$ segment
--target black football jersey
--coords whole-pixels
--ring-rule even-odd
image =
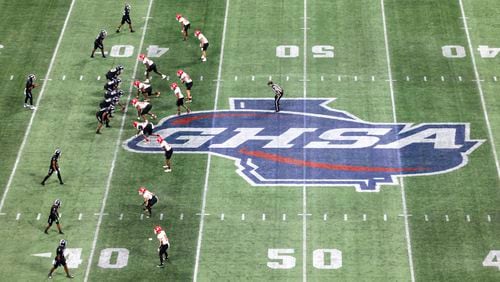
[[[125,16],[129,16],[130,14],[130,6],[128,5],[126,5],[124,9],[123,14]]]
[[[34,82],[32,78],[30,76],[26,81],[25,89],[26,87],[26,89],[30,89],[31,90],[33,88],[34,84]]]
[[[59,207],[56,205],[52,205],[50,212],[50,216],[53,217],[59,217],[58,210]]]
[[[64,253],[65,247],[59,246],[56,250],[56,258],[54,259],[61,261],[65,261]]]

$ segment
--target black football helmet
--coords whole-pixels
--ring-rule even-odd
[[[66,247],[67,241],[65,239],[61,239],[59,245],[61,247]]]

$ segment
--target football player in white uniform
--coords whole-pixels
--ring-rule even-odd
[[[145,75],[147,80],[149,80],[149,73],[153,71],[162,77],[162,79],[165,79],[166,77],[167,76],[163,74],[158,71],[157,68],[156,64],[150,59],[145,56],[145,54],[140,54],[138,58],[144,65],[146,68]]]
[[[140,82],[139,80],[135,80],[133,84],[137,89],[136,98],[139,98],[139,94],[142,93],[145,99],[148,100],[151,95],[154,95],[155,97],[159,97],[161,93],[158,91],[153,92],[152,86],[148,83],[144,82]]]
[[[143,210],[146,211],[148,211],[147,217],[149,218],[150,217],[152,213],[151,210],[152,206],[158,202],[158,199],[156,195],[148,190],[144,187],[140,187],[138,191],[139,195],[141,195],[144,199],[144,201],[142,205],[144,206]]]
[[[184,97],[177,83],[176,84],[175,82],[170,85],[171,90],[173,90],[175,95],[177,99],[176,103],[177,107],[177,115],[180,115],[181,113],[181,107],[182,107],[187,111],[185,112],[190,113],[190,109],[184,105]]]
[[[159,143],[161,148],[164,150],[165,158],[165,164],[163,167],[165,172],[171,172],[172,170],[171,162],[170,160],[172,156],[173,152],[173,149],[161,136],[157,138],[157,142]]]
[[[187,38],[188,36],[188,31],[190,27],[190,23],[189,20],[188,20],[180,14],[176,14],[176,20],[180,23],[182,24],[182,28],[181,32],[183,33],[183,38],[184,42]]]
[[[199,39],[200,42],[200,46],[202,53],[201,59],[204,63],[207,59],[206,52],[208,48],[209,44],[208,39],[202,34],[200,30],[196,30],[194,33],[195,37]]]
[[[181,82],[181,83],[185,84],[186,88],[187,98],[189,103],[192,102],[191,89],[193,85],[193,82],[191,78],[187,73],[182,70],[178,70],[177,72],[177,76],[178,76]]]
[[[148,102],[146,101],[140,102],[136,99],[132,99],[131,103],[136,109],[138,114],[138,118],[136,119],[140,120],[142,117],[143,121],[146,121],[147,120],[146,115],[148,115],[152,117],[154,119],[156,119],[158,117],[153,113],[149,111],[152,109],[152,105]]]
[[[156,266],[158,267],[164,267],[164,261],[169,259],[168,256],[167,250],[169,249],[170,245],[169,240],[165,232],[159,225],[154,228],[154,232],[157,236],[158,241],[159,240],[160,244],[158,248],[158,253],[160,260],[160,264]]]

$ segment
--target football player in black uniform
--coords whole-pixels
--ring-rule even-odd
[[[59,209],[61,205],[61,201],[58,199],[56,199],[53,204],[51,208],[50,213],[48,219],[48,224],[44,232],[46,234],[48,234],[48,231],[51,226],[52,226],[53,222],[55,222],[59,232],[59,234],[64,234],[61,229],[61,227],[59,221],[59,216],[58,209]]]
[[[106,75],[107,80],[111,80],[110,81],[115,79],[118,78],[119,74],[120,76],[121,74],[124,69],[125,68],[121,65],[119,65],[109,70]]]
[[[96,112],[96,118],[98,121],[98,126],[96,130],[96,134],[100,134],[101,133],[100,130],[102,128],[103,124],[106,124],[106,127],[110,127],[109,124],[109,118],[110,112],[109,114],[110,108],[108,107],[101,107],[99,111]],[[101,105],[103,104],[101,101]]]
[[[131,8],[130,4],[126,3],[124,9],[122,19],[120,24],[117,28],[116,32],[119,33],[121,28],[124,23],[127,23],[129,26],[130,32],[135,32],[132,27],[132,25],[130,17],[130,12]]]
[[[69,272],[66,262],[66,259],[64,255],[64,251],[66,247],[67,242],[63,239],[61,239],[58,247],[56,250],[56,256],[53,262],[53,266],[50,270],[48,276],[49,279],[52,279],[52,275],[56,268],[57,268],[62,265],[63,266],[65,271],[68,278],[72,278],[75,276],[70,275]]]
[[[50,165],[47,176],[45,177],[41,183],[43,185],[45,185],[45,182],[55,171],[57,175],[59,180],[59,182],[62,186],[64,184],[62,180],[59,168],[58,161],[59,158],[61,154],[61,150],[59,148],[57,149],[56,149],[54,154],[51,159],[50,164]]]
[[[37,86],[34,82],[36,80],[36,76],[33,74],[29,74],[26,81],[24,93],[25,95],[24,108],[28,108],[32,110],[34,110],[36,109],[34,105],[33,104],[32,90]],[[29,100],[29,105],[28,103]]]
[[[104,90],[109,91],[117,90],[118,89],[121,82],[121,79],[119,78],[114,78],[113,80],[106,82],[104,86]]]
[[[103,42],[107,35],[107,31],[103,29],[100,32],[96,38],[94,42],[94,48],[92,52],[90,57],[93,58],[96,50],[99,49],[101,50],[102,56],[104,58],[106,58],[105,54],[103,48],[104,50]]]

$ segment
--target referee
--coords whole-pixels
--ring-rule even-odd
[[[280,100],[284,94],[284,90],[279,85],[274,83],[271,81],[270,81],[266,84],[271,87],[273,92],[275,93],[274,101],[275,111],[278,112],[280,111]]]

